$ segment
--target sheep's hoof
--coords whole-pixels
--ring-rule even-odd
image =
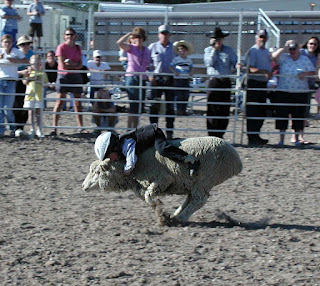
[[[181,222],[175,218],[170,216],[167,212],[165,212],[163,208],[163,204],[161,200],[157,199],[154,205],[154,208],[158,219],[158,223],[162,226],[176,226],[181,224]]]

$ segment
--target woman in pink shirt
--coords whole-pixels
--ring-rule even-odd
[[[132,32],[130,32],[120,38],[117,42],[118,46],[128,54],[128,64],[126,72],[125,77],[126,86],[140,86],[139,75],[133,72],[146,72],[148,66],[150,61],[150,52],[148,48],[142,45],[146,38],[146,34],[145,30],[141,27],[135,27]],[[127,88],[128,96],[130,100],[137,101],[141,99],[143,101],[137,102],[130,102],[130,108],[129,110],[130,114],[137,114],[142,113],[144,106],[143,102],[145,99],[145,89],[142,89],[142,98],[140,98],[140,88]],[[139,120],[139,116],[128,116],[128,121],[127,128],[134,128],[138,127]],[[146,75],[143,75],[142,85],[145,86],[147,77]],[[131,40],[132,45],[128,43],[129,37]]]
[[[56,81],[57,85],[56,90],[58,94],[58,100],[57,100],[53,110],[55,112],[60,112],[62,108],[63,103],[60,99],[66,97],[67,92],[73,93],[75,98],[80,98],[82,91],[82,87],[76,87],[72,84],[83,84],[83,78],[81,73],[71,73],[67,70],[79,70],[83,67],[82,62],[82,56],[81,47],[75,43],[77,36],[75,30],[69,27],[64,31],[64,38],[65,42],[59,45],[56,50],[56,54],[58,61],[58,76]],[[76,114],[77,123],[80,128],[80,132],[86,132],[82,128],[83,124],[82,115]],[[75,100],[74,108],[77,113],[82,111],[82,107],[80,101]],[[60,115],[55,113],[53,116],[53,125],[55,128],[58,124],[59,116]],[[57,130],[58,129],[54,128],[50,135],[57,136]],[[71,84],[68,86],[60,86],[60,84],[66,85],[67,84]]]

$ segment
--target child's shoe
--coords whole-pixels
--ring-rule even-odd
[[[29,138],[29,139],[33,139],[35,136],[35,131],[32,129],[31,128],[28,134]]]
[[[198,171],[200,166],[200,162],[201,161],[197,160],[193,163],[188,163],[189,165],[189,175],[192,177],[197,174]]]
[[[36,136],[39,138],[44,138],[44,136],[41,130],[37,130],[36,132]]]

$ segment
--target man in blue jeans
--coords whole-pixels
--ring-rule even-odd
[[[170,29],[169,25],[161,25],[158,29],[158,36],[159,42],[151,43],[148,48],[151,53],[151,60],[149,68],[149,72],[159,73],[159,75],[155,75],[148,78],[150,82],[152,87],[173,87],[174,85],[173,76],[167,75],[160,75],[160,73],[172,73],[170,69],[170,64],[175,56],[173,49],[173,44],[169,40],[171,36]],[[169,129],[165,132],[168,139],[172,139],[173,135],[174,119],[174,90],[161,89],[151,89],[151,95],[149,99],[154,100],[160,100],[163,92],[164,92],[166,101],[171,101],[166,103],[166,114],[173,117],[166,117],[166,127]],[[154,115],[158,115],[160,111],[160,104],[156,103],[152,103],[150,109],[150,123],[158,123],[159,117]]]
[[[265,46],[268,39],[268,32],[264,29],[260,29],[255,36],[256,44],[250,48],[246,55],[246,63],[248,66],[248,72],[249,74],[247,86],[248,89],[247,94],[247,103],[253,102],[265,104],[266,102],[267,90],[249,90],[252,89],[266,89],[268,80],[272,78],[271,60],[269,50]],[[257,134],[248,134],[248,145],[264,145],[268,143],[268,139],[262,139],[258,134],[263,126],[264,119],[247,119],[247,132],[254,132]],[[255,105],[246,105],[246,117],[266,117],[266,105],[257,104]]]

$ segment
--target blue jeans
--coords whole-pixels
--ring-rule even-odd
[[[130,102],[130,105],[129,112],[134,114],[138,114],[139,112],[139,107],[141,103],[141,114],[143,111],[144,107],[144,103],[138,102]],[[127,88],[127,90],[128,96],[130,100],[134,100],[136,101],[140,99],[139,96],[139,88]],[[137,76],[126,76],[125,78],[125,82],[126,86],[139,86],[139,77]],[[144,89],[142,89],[142,101],[146,100],[145,99],[146,90]],[[143,86],[147,85],[146,84],[146,80],[143,80],[142,83]]]
[[[0,108],[13,108],[14,103],[15,99],[15,95],[16,81],[10,80],[0,80]],[[0,134],[2,134],[5,132],[4,119],[6,116],[8,124],[9,123],[15,123],[15,119],[14,114],[12,110],[0,110]],[[15,130],[15,126],[14,125],[10,125],[10,130]]]

